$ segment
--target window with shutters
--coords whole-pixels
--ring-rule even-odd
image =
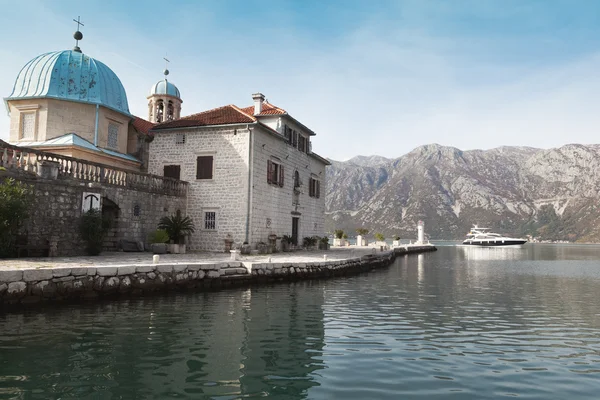
[[[305,152],[306,146],[306,139],[304,136],[300,135],[299,137],[298,146],[298,150],[302,152]]]
[[[108,132],[107,147],[113,149],[117,150],[118,148],[118,135],[119,127],[118,125],[113,123],[109,123],[108,126]]]
[[[206,180],[213,179],[213,156],[212,155],[208,156],[197,156],[197,168],[196,179],[201,180]]]
[[[181,170],[180,165],[165,165],[163,169],[163,176],[169,178],[180,179],[180,174]]]
[[[292,146],[296,148],[298,147],[298,132],[294,130],[292,133]]]
[[[292,141],[291,134],[292,136],[292,129],[290,128],[286,125],[284,125],[284,136],[289,143],[293,142]]]
[[[203,215],[204,219],[203,224],[203,229],[206,230],[217,230],[217,212],[215,211],[204,211]]]
[[[35,139],[35,125],[36,113],[33,112],[21,113],[21,126],[20,139]]]
[[[279,162],[268,160],[267,165],[267,182],[270,184],[277,185],[280,187],[284,187],[284,167]]]
[[[311,177],[309,180],[309,196],[311,197],[320,198],[320,181],[317,179]]]

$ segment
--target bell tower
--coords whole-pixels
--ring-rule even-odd
[[[148,120],[153,123],[158,123],[175,120],[180,118],[182,101],[180,93],[177,87],[172,83],[168,81],[169,70],[165,67],[164,74],[164,78],[152,86],[148,98],[148,111],[149,109]],[[166,63],[170,62],[165,58]]]

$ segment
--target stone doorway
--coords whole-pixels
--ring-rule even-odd
[[[116,203],[106,197],[102,197],[102,215],[110,221],[110,227],[107,234],[103,244],[103,251],[118,251],[120,237],[119,236],[119,219],[120,209]]]
[[[299,224],[300,219],[299,217],[292,217],[292,242],[296,247],[298,244]]]

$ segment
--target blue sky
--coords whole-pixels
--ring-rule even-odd
[[[324,156],[341,160],[360,154],[397,157],[422,144],[435,143],[466,149],[487,149],[504,145],[552,148],[568,143],[599,143],[600,111],[600,1],[570,0],[435,0],[229,1],[36,1],[18,2],[1,0],[0,33],[4,39],[0,52],[0,94],[8,97],[20,68],[31,58],[48,51],[73,48],[74,19],[79,15],[85,24],[82,51],[108,65],[118,74],[127,92],[131,112],[146,118],[146,96],[151,85],[161,78],[165,54],[170,60],[170,80],[178,86],[184,99],[182,114],[189,114],[226,104],[251,105],[251,94],[260,90],[270,102],[284,108],[316,132],[313,149]],[[0,138],[7,138],[9,118],[0,112]]]

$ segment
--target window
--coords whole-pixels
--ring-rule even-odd
[[[205,211],[204,214],[204,223],[203,225],[205,230],[216,230],[217,223],[216,219],[217,215],[216,211]]]
[[[163,176],[169,178],[180,179],[180,165],[165,165],[163,169]]]
[[[35,139],[35,120],[36,114],[33,112],[21,113],[21,139]]]
[[[269,184],[273,184],[282,187],[284,186],[284,170],[283,165],[279,164],[279,163],[274,161],[268,160],[267,169],[267,180]]]
[[[196,179],[213,179],[213,155],[209,156],[197,156],[197,170]]]
[[[290,144],[292,142],[292,138],[291,137],[292,133],[292,129],[291,129],[286,125],[284,125],[284,136]]]
[[[185,144],[186,140],[186,138],[185,134],[176,134],[175,144]]]
[[[311,177],[309,181],[309,196],[311,197],[320,198],[320,181],[316,179]]]
[[[305,152],[306,150],[306,139],[304,136],[300,135],[299,134],[298,149],[300,151]]]
[[[113,123],[109,123],[108,128],[108,132],[107,147],[110,148],[114,149],[118,149],[118,133],[119,127],[118,125]]]
[[[296,148],[298,147],[298,132],[294,130],[292,133],[292,146]]]

